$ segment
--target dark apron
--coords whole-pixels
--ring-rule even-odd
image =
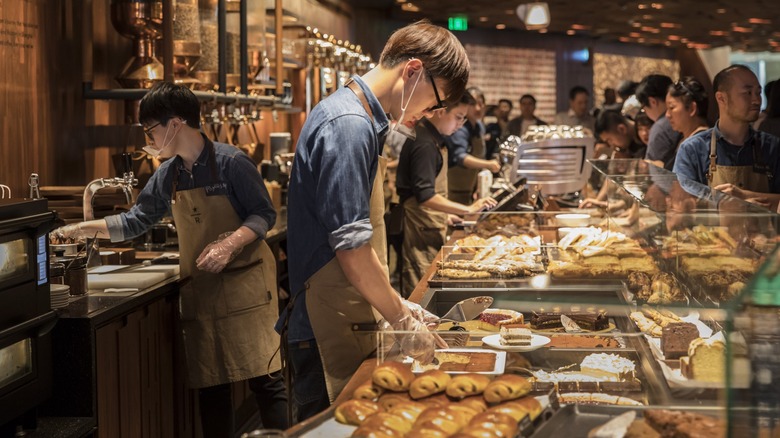
[[[753,156],[753,165],[739,166],[726,166],[717,164],[717,151],[716,147],[717,141],[716,135],[713,129],[711,140],[710,149],[710,165],[707,174],[708,185],[712,188],[719,185],[729,183],[743,189],[761,193],[770,193],[770,179],[773,177],[769,168],[764,161],[754,138],[751,139],[751,144]]]
[[[408,297],[427,271],[436,255],[446,241],[447,222],[448,214],[421,206],[413,195],[404,201],[404,237],[402,249],[403,261],[403,297]],[[435,179],[435,194],[447,197],[448,179],[448,173],[446,169],[448,158],[448,152],[446,148],[441,148],[443,161],[442,167]]]
[[[272,327],[278,316],[275,258],[266,242],[258,239],[245,246],[238,257],[217,274],[201,271],[196,266],[196,260],[206,246],[217,239],[220,234],[238,229],[243,224],[226,195],[208,195],[204,187],[177,192],[178,172],[176,167],[172,197],[172,209],[179,236],[181,277],[190,279],[180,287],[179,308],[183,332],[189,382],[192,388],[200,388],[244,380],[278,371],[281,367],[279,356],[273,357],[279,345],[279,337]],[[213,144],[208,140],[205,147],[209,148],[213,184],[218,178]]]

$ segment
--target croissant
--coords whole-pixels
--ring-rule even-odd
[[[482,396],[470,396],[472,397],[467,397],[457,403],[468,407],[474,410],[478,413],[484,412],[488,408],[486,402]]]
[[[382,410],[380,406],[375,402],[364,400],[349,400],[339,405],[336,409],[334,415],[337,421],[343,424],[357,425],[361,425],[367,417]]]
[[[474,438],[513,438],[516,428],[500,423],[484,422],[468,426],[461,430],[460,434]]]
[[[517,399],[529,393],[532,388],[532,384],[525,378],[517,375],[509,374],[505,374],[495,379],[486,386],[483,396],[488,403],[498,403],[504,401]]]
[[[458,423],[464,425],[471,421],[478,413],[478,411],[467,406],[459,404],[452,404],[444,408],[448,415],[449,415]]]
[[[442,393],[428,397],[421,399],[415,401],[422,403],[429,407],[443,407],[451,403],[448,397],[443,393]]]
[[[432,418],[428,418],[421,422],[419,418],[414,424],[414,429],[429,429],[438,430],[445,433],[447,436],[458,432],[462,426],[451,419],[443,417],[436,417]]]
[[[372,427],[360,426],[352,433],[351,437],[356,438],[394,438],[404,436],[397,433],[390,429],[384,428],[377,429]]]
[[[436,394],[445,391],[448,383],[450,382],[451,378],[447,373],[439,370],[429,370],[419,375],[411,384],[409,389],[409,393],[412,399],[418,399]]]
[[[469,424],[468,428],[463,430],[463,432],[468,432],[468,429],[486,429],[499,432],[501,437],[513,437],[517,431],[518,423],[512,416],[498,412],[485,412],[474,417]]]
[[[385,411],[391,411],[394,407],[400,403],[410,402],[411,400],[408,393],[385,393],[380,396],[377,402],[381,408]]]
[[[379,412],[366,418],[361,427],[373,428],[381,430],[385,433],[388,433],[387,429],[391,430],[401,437],[410,431],[412,427],[412,423],[405,420],[404,418],[384,412]]]
[[[375,400],[384,393],[384,389],[375,385],[370,382],[368,382],[356,388],[353,393],[352,398],[355,399],[369,400],[373,401]]]
[[[490,382],[490,379],[484,375],[470,373],[468,374],[458,375],[451,380],[447,386],[446,392],[448,396],[455,398],[463,398],[468,396],[481,394]]]
[[[542,407],[538,400],[534,397],[529,396],[518,400],[512,400],[504,405],[518,406],[526,410],[530,416],[531,420],[535,420],[542,412]]]
[[[383,363],[375,368],[372,374],[372,379],[373,383],[382,388],[392,391],[400,392],[408,390],[412,381],[414,380],[414,375],[408,366],[397,362],[389,361]]]
[[[499,413],[507,415],[513,418],[517,422],[521,421],[524,417],[528,415],[528,410],[523,406],[516,405],[508,403],[506,403],[491,408],[486,411],[486,413]]]
[[[428,406],[422,403],[414,402],[402,402],[394,406],[389,412],[390,414],[398,416],[404,419],[410,423],[414,423],[422,412],[429,408]]]

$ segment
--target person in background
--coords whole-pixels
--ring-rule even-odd
[[[564,125],[575,126],[579,125],[592,131],[594,130],[595,120],[591,115],[588,108],[589,102],[589,93],[587,89],[581,86],[574,86],[569,93],[569,109],[565,112],[561,112],[556,115],[554,124],[559,125]]]
[[[616,90],[613,88],[608,88],[610,87],[604,89],[604,101],[601,107],[597,107],[593,109],[592,114],[594,118],[597,118],[600,112],[607,110],[619,111],[622,107],[622,103],[617,103]]]
[[[778,81],[774,80],[766,83],[764,89],[764,96],[767,102],[767,106],[759,115],[758,119],[753,123],[753,128],[759,130],[759,126],[768,115],[768,112],[771,105],[771,94],[775,84]]]
[[[758,126],[758,130],[780,137],[780,87],[774,86],[772,90],[769,100],[768,106],[765,112],[766,116]]]
[[[637,137],[645,147],[649,142],[649,137],[650,131],[654,123],[644,112],[640,112],[636,114],[634,119]]]
[[[460,128],[466,120],[469,107],[475,104],[475,99],[465,92],[459,102],[443,111],[438,111],[420,121],[416,127],[416,139],[407,141],[402,150],[399,164],[397,185],[400,200],[404,208],[403,268],[402,295],[407,298],[420,281],[438,252],[445,243],[448,222],[460,222],[459,216],[447,217],[451,215],[460,215],[477,212],[495,206],[496,202],[491,198],[481,199],[468,206],[447,200],[447,150],[444,144],[444,135],[450,135]]]
[[[662,161],[664,169],[671,170],[674,164],[676,149],[683,135],[674,131],[665,116],[666,110],[666,96],[669,88],[672,84],[672,80],[668,76],[653,74],[645,77],[640,83],[636,92],[636,96],[644,111],[654,122],[651,128],[646,157],[649,161]]]
[[[507,133],[507,125],[510,119],[509,118],[513,109],[513,105],[511,100],[503,98],[499,100],[495,115],[497,118],[497,122],[501,129],[501,137],[506,137]]]
[[[291,291],[291,300],[277,323],[286,360],[290,367],[297,421],[302,421],[327,408],[361,364],[375,352],[377,344],[376,329],[389,330],[403,353],[425,363],[433,361],[435,346],[443,347],[447,344],[428,331],[425,322],[427,315],[419,306],[402,299],[388,281],[382,183],[385,166],[381,154],[391,118],[396,121],[394,130],[404,128],[412,135],[417,121],[461,97],[467,84],[470,68],[465,49],[451,32],[423,20],[396,30],[386,43],[377,66],[362,76],[355,76],[344,86],[317,104],[308,116],[299,136],[288,191],[288,253]],[[379,327],[378,314],[385,320]]]
[[[635,93],[639,83],[625,79],[617,89],[617,93],[621,100],[621,107],[619,111],[625,116],[635,121],[636,117],[641,110],[641,105],[636,98]]]
[[[255,394],[264,428],[287,429],[287,402],[277,354],[279,337],[272,328],[278,313],[275,259],[264,239],[267,231],[275,225],[276,214],[257,167],[245,153],[230,145],[212,142],[200,130],[200,104],[196,96],[186,87],[163,81],[153,87],[140,102],[140,120],[150,144],[143,149],[153,157],[166,158],[141,192],[136,203],[128,212],[64,227],[53,232],[70,237],[98,237],[120,242],[139,236],[171,210],[179,233],[180,274],[183,281],[179,295],[179,314],[183,335],[189,386],[198,390],[203,437],[228,437],[234,434],[232,382],[247,380],[250,388]]]
[[[713,86],[720,116],[714,127],[689,138],[682,143],[677,153],[674,170],[680,177],[686,178],[743,199],[763,205],[775,210],[780,199],[780,138],[764,132],[754,130],[751,125],[758,117],[761,104],[761,87],[754,73],[747,66],[736,64],[722,70],[714,77]]]
[[[444,136],[448,151],[448,192],[450,200],[469,206],[473,201],[473,195],[476,185],[478,172],[483,169],[487,169],[496,174],[500,169],[499,161],[486,159],[485,128],[481,121],[484,115],[485,102],[483,93],[477,87],[471,87],[466,90],[475,100],[475,104],[469,106],[467,120],[463,126],[450,136]]]
[[[513,118],[508,125],[508,135],[522,136],[528,129],[531,125],[547,125],[547,123],[535,116],[536,100],[534,96],[529,94],[525,94],[519,99],[520,109],[521,113],[519,117]]]
[[[685,77],[669,87],[666,99],[666,118],[673,129],[681,134],[684,140],[708,129],[707,121],[708,101],[706,91],[701,83],[692,77]],[[659,167],[664,167],[661,161],[650,162]]]

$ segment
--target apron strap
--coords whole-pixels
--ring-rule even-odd
[[[360,87],[354,80],[355,79],[351,79],[344,85],[348,88],[357,96],[364,108],[366,112],[369,116],[372,122],[374,122],[374,115],[366,98],[365,94]]]
[[[749,141],[752,148],[753,152],[754,173],[762,173],[766,175],[768,181],[768,185],[771,191],[771,189],[774,176],[771,168],[764,159],[765,158],[757,143],[755,135],[752,135]]]
[[[706,177],[709,185],[712,183],[713,177],[717,167],[717,154],[716,152],[717,138],[714,128],[711,135],[710,150],[710,163]]]

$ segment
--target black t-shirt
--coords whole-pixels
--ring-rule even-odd
[[[422,119],[416,126],[416,140],[407,140],[402,149],[397,170],[396,189],[401,203],[414,195],[418,203],[423,203],[435,195],[435,183],[436,177],[444,165],[443,158],[440,151],[444,143],[443,137],[427,119]]]

